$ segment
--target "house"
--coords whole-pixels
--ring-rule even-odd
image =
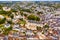
[[[21,37],[17,37],[20,39],[18,40],[27,40],[25,36]]]
[[[27,40],[39,40],[39,37],[36,35],[32,36],[27,37]]]
[[[5,17],[1,15],[0,14],[0,18],[3,19]]]
[[[8,37],[19,37],[19,31],[13,30],[9,32]]]
[[[34,37],[31,37],[27,38],[27,40],[40,40],[38,38]]]
[[[35,25],[29,23],[25,25],[27,29],[36,30],[37,30]]]
[[[3,10],[6,11],[10,11],[12,9],[8,7],[3,7]]]
[[[29,36],[34,35],[33,31],[29,30],[27,30],[26,35],[31,35]]]
[[[11,21],[11,18],[9,17],[6,18],[7,21]]]
[[[8,40],[26,40],[26,37],[25,36],[21,36],[20,34],[20,36],[14,35],[12,36],[11,34],[9,37],[8,35]]]
[[[8,37],[8,40],[21,40],[17,37]]]
[[[29,22],[25,25],[27,29],[36,30],[37,30],[37,26],[42,27],[43,27],[43,24],[31,23]]]
[[[59,39],[53,36],[48,36],[53,40],[57,40]]]
[[[18,28],[20,28],[19,25],[20,24],[14,24],[13,26],[13,30],[17,30],[20,31],[20,29]]]
[[[4,40],[8,40],[8,36],[6,36],[5,35]]]
[[[0,40],[4,40],[4,37],[0,37]]]
[[[45,35],[40,32],[39,32],[36,34],[40,37],[38,38],[43,40],[47,38]]]
[[[3,32],[1,28],[0,30],[0,34],[4,33]]]
[[[0,34],[0,40],[4,40],[4,35],[2,34]]]
[[[20,19],[25,17],[23,16],[21,16],[19,12],[14,13],[14,12],[11,13],[14,15],[14,19]]]
[[[13,37],[8,37],[8,40],[13,40]]]
[[[17,19],[12,19],[13,24],[14,23],[17,23]]]
[[[19,32],[19,37],[25,36],[27,35],[23,32]]]
[[[40,11],[44,12],[45,11],[41,8],[37,7],[33,10],[35,12],[33,13],[42,12]]]
[[[17,19],[21,18],[21,16],[19,15],[15,15],[14,18]]]
[[[55,11],[54,18],[60,18],[60,11]]]
[[[25,32],[26,30],[26,28],[20,28],[20,32]]]
[[[7,23],[7,24],[4,25],[4,27],[9,28],[11,25]]]

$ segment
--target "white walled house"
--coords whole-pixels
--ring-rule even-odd
[[[13,26],[13,30],[16,30],[20,31],[19,26],[20,25],[16,24],[14,25]]]
[[[1,15],[0,14],[0,18],[3,19],[5,17]]]
[[[4,27],[8,28],[12,25],[9,24],[5,24]]]
[[[4,7],[3,6],[3,10],[6,11],[10,11],[11,9],[12,8]]]

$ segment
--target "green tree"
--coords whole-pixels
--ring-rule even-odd
[[[26,23],[26,21],[22,19],[21,19],[19,23],[19,24],[23,24],[24,27]]]
[[[37,15],[43,14],[43,12],[37,12]]]
[[[49,28],[49,25],[45,24],[47,25],[44,25],[44,28]]]
[[[17,12],[17,10],[11,9],[12,12]]]
[[[5,15],[9,16],[11,13],[11,11],[7,11],[1,10],[0,13],[1,15]]]
[[[20,24],[26,24],[26,21],[22,20],[24,21],[20,21]]]
[[[7,18],[2,18],[4,19],[0,19],[0,24],[1,24],[5,23],[6,19]]]
[[[6,22],[10,23],[8,24],[12,24],[12,20]]]
[[[28,20],[33,20],[40,21],[40,18],[32,14],[28,16]]]
[[[20,11],[23,11],[31,13],[31,10],[29,9],[23,9]]]
[[[11,17],[13,20],[14,15],[12,14],[10,14],[9,17]]]
[[[25,17],[27,17],[27,14],[24,14]]]
[[[42,31],[42,28],[37,26],[37,30]]]
[[[41,33],[44,34],[44,31]]]
[[[36,16],[35,19],[36,21],[40,21],[40,18]]]
[[[2,5],[0,5],[0,9],[2,9]]]
[[[4,35],[8,35],[8,34],[12,29],[11,25],[9,28],[5,28],[3,33]]]
[[[23,14],[23,11],[20,11],[21,16],[23,16],[24,12]]]

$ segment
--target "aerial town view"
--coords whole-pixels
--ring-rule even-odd
[[[0,1],[0,40],[60,40],[60,2],[58,1],[52,1],[54,2],[50,1],[22,1],[24,2],[20,1]]]

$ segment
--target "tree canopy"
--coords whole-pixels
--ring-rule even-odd
[[[28,16],[28,20],[31,20],[40,21],[40,18],[32,14]]]
[[[1,24],[5,23],[6,19],[7,18],[2,18],[4,19],[0,19],[0,24]]]
[[[49,25],[45,24],[47,25],[44,25],[44,28],[49,28]]]

